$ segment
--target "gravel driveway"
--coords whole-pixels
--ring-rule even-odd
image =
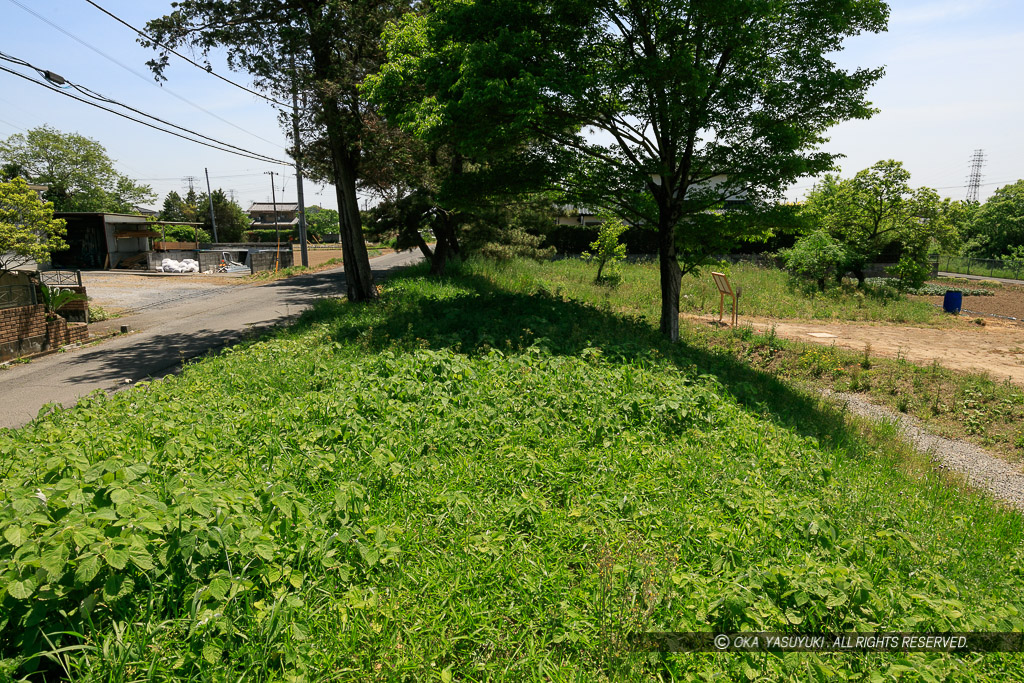
[[[194,274],[163,274],[143,275],[135,273],[94,272],[82,271],[82,279],[92,306],[98,306],[112,314],[125,314],[189,300],[214,296],[228,288],[246,284],[243,278],[246,273],[240,275],[220,274],[216,275]]]

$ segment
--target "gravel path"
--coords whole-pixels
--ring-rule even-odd
[[[1016,509],[1024,511],[1024,474],[1020,467],[997,458],[986,451],[968,442],[940,437],[924,429],[916,418],[876,405],[855,394],[825,391],[825,394],[846,405],[853,413],[876,420],[889,420],[895,423],[905,438],[919,450],[930,455],[940,468],[954,471],[962,474],[971,486],[984,489]]]

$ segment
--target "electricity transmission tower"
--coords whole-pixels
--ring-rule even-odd
[[[984,149],[976,149],[971,158],[971,164],[967,187],[967,201],[977,203],[979,200],[979,193],[982,176],[982,169],[986,159]]]

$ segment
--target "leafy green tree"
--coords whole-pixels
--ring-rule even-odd
[[[965,246],[965,254],[984,258],[998,258],[1003,254],[1009,253],[1013,247],[1024,245],[1024,179],[1017,182],[998,188],[988,200],[978,207],[969,225],[967,242]]]
[[[367,119],[375,116],[358,89],[367,74],[375,72],[383,58],[380,36],[387,21],[397,17],[408,5],[401,0],[180,0],[172,13],[149,22],[146,28],[159,44],[143,42],[145,46],[189,46],[206,55],[211,49],[225,49],[230,67],[251,73],[258,88],[280,97],[289,97],[293,91],[309,96],[309,117],[326,144],[329,174],[337,192],[348,298],[354,302],[378,298],[363,234],[356,192],[362,158]],[[148,64],[159,77],[169,61],[166,50]]]
[[[823,229],[818,229],[800,238],[791,249],[783,250],[780,254],[788,269],[799,276],[810,278],[816,282],[820,291],[825,292],[827,279],[838,272],[847,261],[846,251],[842,244]]]
[[[1024,245],[1019,245],[1010,249],[1008,253],[1003,255],[1002,258],[1005,267],[1013,272],[1014,278],[1018,278],[1024,271]]]
[[[96,141],[74,133],[64,133],[45,125],[21,134],[15,134],[0,143],[0,160],[6,173],[21,175],[31,182],[50,186],[44,197],[53,203],[56,211],[97,211],[119,213],[134,213],[137,205],[154,201],[156,197],[149,186],[137,184],[129,178],[117,172],[104,147]]]
[[[197,208],[194,203],[190,204],[175,191],[171,191],[166,195],[159,217],[160,220],[169,221],[192,222],[196,222]]]
[[[875,261],[887,250],[896,250],[923,263],[931,240],[945,240],[951,229],[938,194],[931,188],[912,188],[909,183],[910,175],[899,161],[886,160],[857,173],[855,177],[843,180],[829,175],[808,194],[805,210],[816,225],[825,230],[845,247],[847,258],[841,273],[852,271],[863,285],[866,265]]]
[[[245,231],[250,229],[252,220],[244,209],[236,202],[229,198],[221,188],[212,191],[214,215],[216,219],[217,239],[221,242],[240,242]],[[207,193],[203,193],[197,197],[197,216],[196,221],[202,223],[202,228],[206,233],[213,234],[209,210],[209,201]]]
[[[595,282],[601,283],[603,270],[607,266],[612,266],[626,257],[626,246],[620,242],[620,237],[628,228],[622,220],[609,213],[603,213],[599,216],[601,223],[596,240],[590,246],[591,251],[582,253],[586,259],[598,261],[598,270],[595,278]]]
[[[53,218],[54,208],[52,203],[40,201],[37,195],[21,177],[8,181],[0,181],[0,272],[15,270],[33,261],[40,262],[48,261],[51,253],[68,248],[63,238],[66,234],[66,221]]]
[[[306,213],[307,230],[309,235],[320,237],[326,234],[337,233],[339,224],[339,213],[332,209],[326,209],[315,205],[307,208]]]
[[[632,222],[658,231],[661,284],[661,331],[677,340],[681,275],[708,263],[714,254],[752,236],[767,234],[764,225],[741,215],[775,202],[795,179],[829,170],[835,156],[816,150],[829,126],[850,118],[867,118],[873,111],[865,100],[867,89],[882,76],[882,69],[841,70],[830,58],[850,35],[885,29],[889,7],[879,0],[751,2],[747,0],[631,0],[627,2],[564,0],[436,0],[429,11],[388,36],[393,77],[414,83],[421,95],[411,99],[410,126],[426,139],[438,128],[458,132],[457,150],[479,161],[488,153],[527,150],[549,171],[566,170],[560,153],[570,151],[577,163],[561,180],[566,189],[588,203],[607,207]],[[729,203],[737,210],[721,211]]]

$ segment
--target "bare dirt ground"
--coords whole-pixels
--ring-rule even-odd
[[[894,358],[898,356],[918,365],[928,365],[937,360],[945,368],[988,374],[994,380],[1008,379],[1016,384],[1024,385],[1024,323],[987,318],[983,327],[967,323],[941,329],[893,325],[821,321],[781,320],[741,317],[740,324],[765,332],[774,327],[777,335],[789,339],[862,351],[869,345],[871,355]],[[709,322],[717,320],[716,316],[698,318]]]
[[[178,274],[159,274],[145,275],[129,273],[91,272],[82,272],[82,279],[92,306],[102,307],[109,314],[125,314],[192,299],[200,299],[218,294],[226,288],[240,284],[245,280],[228,275]]]
[[[990,296],[964,296],[962,302],[963,310],[962,315],[969,316],[977,314],[999,315],[1024,320],[1024,288],[1020,287],[1004,286],[998,289],[991,288],[994,294]],[[944,298],[940,296],[915,296],[910,298],[929,302],[941,306]],[[983,281],[974,286],[980,289],[989,289]]]

